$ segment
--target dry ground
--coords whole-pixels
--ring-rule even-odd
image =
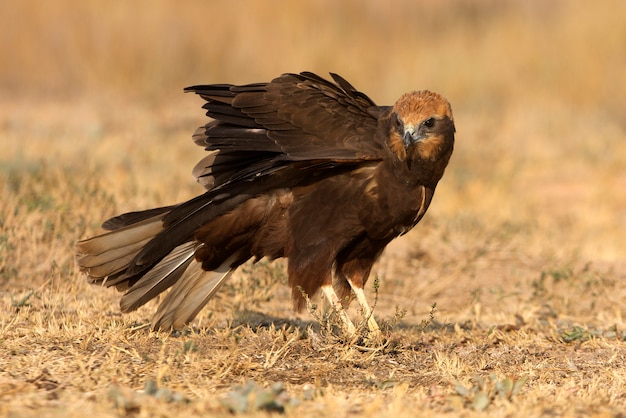
[[[1,47],[0,106],[0,416],[182,416],[283,413],[290,416],[413,416],[456,415],[533,416],[616,416],[626,412],[626,102],[625,3],[514,1],[388,2],[217,2],[190,1],[178,6],[166,1],[112,2],[105,8],[96,2],[3,2],[0,6]],[[339,72],[381,104],[391,104],[403,91],[425,87],[442,92],[452,102],[458,130],[456,151],[427,216],[415,230],[392,244],[375,269],[380,285],[366,289],[389,339],[385,346],[337,338],[317,312],[293,314],[282,263],[262,263],[242,269],[201,314],[193,327],[175,335],[149,332],[145,326],[155,304],[123,316],[118,311],[118,293],[88,285],[73,265],[73,242],[96,232],[101,221],[120,212],[171,203],[194,196],[202,189],[191,180],[190,169],[204,153],[191,142],[190,135],[204,121],[197,97],[180,93],[183,86],[204,82],[252,82],[299,70]]]

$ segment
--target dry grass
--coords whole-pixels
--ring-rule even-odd
[[[231,409],[263,416],[274,410],[292,416],[331,416],[540,415],[592,416],[617,415],[626,411],[626,326],[624,316],[626,265],[626,106],[625,3],[464,1],[343,2],[189,1],[178,7],[167,1],[108,2],[106,9],[96,1],[25,2],[1,2],[0,140],[0,414],[10,416],[160,416],[229,415]],[[379,276],[376,313],[388,326],[389,344],[369,347],[336,338],[313,314],[293,314],[281,262],[243,269],[200,316],[194,328],[175,336],[148,332],[144,326],[155,306],[127,315],[119,314],[117,293],[87,285],[73,265],[72,242],[97,231],[100,221],[119,212],[175,202],[193,196],[200,190],[188,173],[202,153],[188,137],[203,120],[197,98],[180,94],[182,87],[201,82],[249,82],[269,79],[283,71],[339,72],[381,104],[391,103],[406,89],[429,88],[443,93],[453,104],[458,130],[457,149],[427,217],[414,231],[391,245],[375,270]]]

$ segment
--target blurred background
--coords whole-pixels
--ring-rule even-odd
[[[591,6],[583,1],[504,1],[494,0],[416,1],[400,0],[388,5],[377,1],[313,1],[288,4],[278,1],[214,1],[188,0],[182,3],[164,0],[127,2],[118,0],[108,2],[64,0],[52,3],[28,0],[3,2],[0,6],[3,42],[0,81],[5,96],[29,96],[65,99],[78,96],[115,94],[143,100],[177,97],[182,87],[195,82],[229,81],[239,83],[269,79],[283,72],[309,70],[325,73],[330,70],[340,72],[383,102],[390,102],[407,89],[427,87],[445,92],[457,106],[492,106],[496,108],[512,100],[551,100],[614,111],[610,115],[625,117],[617,108],[626,88],[623,12],[625,6],[619,1],[607,1]]]
[[[624,0],[32,0],[0,0],[0,416],[26,416],[25,411],[41,410],[41,416],[112,415],[180,415],[186,406],[192,414],[223,413],[212,406],[238,392],[230,384],[253,380],[268,388],[285,381],[284,399],[303,400],[301,407],[286,404],[286,414],[307,409],[365,416],[414,414],[413,404],[430,416],[492,402],[493,415],[615,415],[624,410],[624,348],[626,305],[626,4]],[[452,104],[457,130],[455,150],[426,217],[408,234],[388,246],[365,289],[379,323],[391,326],[390,345],[370,350],[315,330],[316,313],[293,314],[283,261],[242,266],[198,317],[199,332],[183,332],[180,339],[142,331],[157,307],[153,301],[132,314],[119,314],[119,292],[90,285],[75,266],[74,241],[99,233],[102,221],[116,214],[180,202],[204,191],[191,176],[191,169],[206,153],[190,139],[196,128],[207,122],[200,97],[182,92],[185,86],[203,83],[246,83],[269,81],[283,72],[338,73],[380,105],[391,105],[406,91],[427,89],[442,93]],[[517,381],[514,401],[500,389]],[[353,302],[351,316],[363,320]]]
[[[184,87],[200,83],[244,83],[267,81],[285,72],[339,73],[379,104],[392,104],[405,91],[427,89],[441,93],[451,101],[457,125],[457,147],[427,218],[430,226],[446,230],[453,247],[485,247],[494,236],[502,237],[489,250],[498,251],[504,246],[524,256],[588,261],[623,268],[626,246],[626,1],[610,0],[600,2],[524,0],[380,1],[376,0],[256,1],[211,0],[58,1],[17,0],[0,2],[0,170],[5,179],[25,176],[44,167],[62,170],[57,179],[45,173],[43,182],[94,180],[111,195],[112,204],[101,210],[89,205],[72,209],[86,217],[90,233],[106,215],[189,198],[202,190],[191,179],[190,170],[203,152],[189,140],[195,128],[205,122],[199,98],[182,93]]]

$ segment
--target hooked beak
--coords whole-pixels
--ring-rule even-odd
[[[407,149],[410,145],[415,143],[423,139],[423,137],[420,133],[416,131],[414,126],[410,125],[406,125],[403,138],[403,143]]]

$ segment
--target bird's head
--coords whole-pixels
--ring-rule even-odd
[[[453,147],[455,129],[451,107],[448,101],[439,94],[428,91],[414,91],[403,95],[393,106],[390,116],[390,149],[401,159],[410,163],[415,160],[437,160],[442,157],[449,156]]]

